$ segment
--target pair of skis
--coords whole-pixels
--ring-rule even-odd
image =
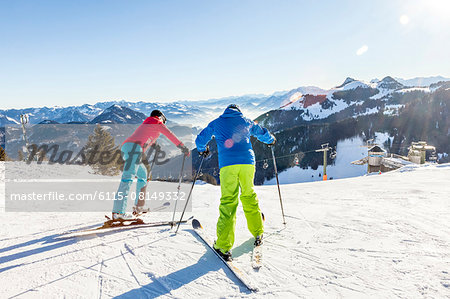
[[[253,292],[257,292],[258,288],[254,285],[250,278],[230,261],[225,261],[213,247],[212,242],[204,232],[203,227],[197,219],[193,219],[192,224],[194,231],[198,236],[215,254],[225,265],[244,286],[249,290]],[[257,272],[262,265],[262,245],[253,247],[252,258],[252,266]]]
[[[72,237],[99,232],[124,230],[129,229],[141,227],[141,228],[145,227],[174,226],[179,222],[169,221],[146,222],[141,218],[137,217],[128,219],[114,220],[109,217],[105,215],[106,220],[101,226],[93,228],[71,231],[69,231],[63,234],[67,237]],[[151,210],[153,211],[159,211],[171,204],[167,202],[161,206]],[[182,221],[179,223],[186,223],[193,219],[193,215],[190,218]]]
[[[170,226],[172,227],[177,224],[170,221],[164,221],[147,223],[138,218],[139,219],[131,219],[118,222],[110,222],[113,220],[109,220],[105,222],[110,224],[90,229],[67,232],[63,238],[68,238],[77,237],[94,233],[123,230],[136,228],[166,226]],[[198,220],[191,217],[185,220],[181,221],[181,223],[186,223],[191,220],[194,231],[199,237],[214,253],[245,287],[252,292],[257,292],[258,288],[253,283],[248,276],[244,273],[230,261],[226,261],[214,250],[212,241],[205,235],[203,228]],[[257,272],[262,265],[262,245],[253,247],[252,258],[252,267]]]
[[[65,238],[74,237],[78,237],[80,236],[111,231],[118,231],[132,229],[154,227],[168,226],[172,227],[178,224],[178,222],[175,223],[171,221],[146,222],[139,218],[135,219],[129,219],[119,222],[113,222],[112,224],[104,225],[95,228],[87,229],[72,231],[67,232],[63,234]],[[181,225],[182,224],[186,223],[193,219],[193,215],[191,217],[185,220],[181,221]],[[112,220],[109,220],[105,222],[106,224]]]

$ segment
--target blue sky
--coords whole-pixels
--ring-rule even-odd
[[[450,0],[373,1],[170,1],[113,1],[79,1],[0,0],[0,108],[61,105],[77,105],[105,100],[162,101],[215,98],[234,95],[264,93],[290,89],[300,86],[311,85],[327,88],[340,84],[348,76],[368,80],[389,75],[406,78],[437,75],[450,77]]]

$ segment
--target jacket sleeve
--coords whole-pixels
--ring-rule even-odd
[[[174,134],[170,129],[168,129],[166,125],[161,123],[160,125],[159,123],[159,129],[160,133],[164,134],[174,145],[178,146],[183,144]]]
[[[254,122],[251,122],[250,134],[255,137],[260,141],[264,143],[269,144],[273,142],[274,140],[274,138],[267,129],[262,127],[258,124]]]
[[[198,152],[202,152],[206,150],[206,146],[207,144],[211,139],[214,133],[213,121],[212,123],[209,123],[207,127],[202,130],[197,136],[195,141]]]

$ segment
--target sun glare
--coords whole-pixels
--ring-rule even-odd
[[[424,1],[423,5],[427,8],[428,12],[442,18],[446,20],[449,20],[450,8],[450,1],[446,0],[427,0],[429,1]]]
[[[399,22],[403,25],[407,25],[409,22],[410,21],[408,16],[407,15],[403,15],[399,18]]]
[[[406,12],[400,18],[399,20],[402,25],[405,25],[409,23],[411,17],[414,17],[414,20],[418,20],[422,19],[427,23],[437,25],[442,25],[442,23],[450,23],[450,0],[429,0],[425,1],[421,0],[414,1],[409,1],[405,2],[405,6],[403,8],[403,12]]]

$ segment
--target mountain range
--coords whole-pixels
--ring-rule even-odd
[[[403,88],[427,88],[434,83],[445,81],[450,81],[448,78],[438,77],[416,78],[408,80],[387,77],[380,81],[375,79],[368,83],[348,78],[340,86],[327,90],[312,86],[300,87],[292,90],[276,92],[270,95],[247,95],[197,101],[183,101],[166,103],[150,102],[109,101],[92,104],[84,104],[80,106],[58,107],[48,107],[0,110],[0,127],[9,124],[19,124],[20,114],[28,114],[31,125],[46,121],[51,121],[61,123],[138,123],[154,109],[159,109],[163,111],[169,120],[177,123],[203,127],[212,119],[220,114],[227,105],[231,103],[239,104],[245,115],[253,119],[266,112],[283,107],[283,109],[299,109],[308,108],[301,105],[305,103],[312,108],[305,110],[305,116],[309,115],[306,119],[312,120],[325,117],[331,113],[335,113],[344,107],[340,102],[331,100],[333,94],[352,89],[370,87],[372,92],[378,91],[378,97],[383,96],[390,90],[397,90]],[[312,104],[317,100],[323,99],[324,94],[329,100],[324,105],[332,105],[325,114],[319,113]],[[122,107],[122,111],[119,110],[118,106]],[[315,100],[314,96],[318,96]]]
[[[286,159],[277,160],[279,171],[294,167],[317,169],[323,162],[321,155],[303,155],[312,152],[324,143],[329,143],[334,149],[340,140],[358,137],[365,141],[373,138],[378,134],[383,134],[388,137],[386,143],[382,145],[388,152],[405,155],[411,142],[424,140],[435,146],[441,162],[449,162],[450,144],[449,108],[450,102],[450,80],[442,77],[417,78],[405,80],[388,76],[380,80],[376,79],[367,82],[348,77],[342,84],[330,89],[324,89],[312,86],[300,87],[287,91],[276,92],[271,95],[248,95],[200,101],[187,101],[163,103],[116,101],[100,102],[93,105],[85,104],[81,106],[0,110],[1,127],[10,124],[19,124],[20,114],[28,114],[31,125],[41,123],[140,124],[154,108],[164,112],[172,125],[193,125],[195,134],[211,120],[220,115],[228,104],[237,103],[246,116],[253,119],[274,133],[278,141],[275,150],[277,156],[287,157],[300,154],[298,161],[294,164]],[[204,163],[204,173],[218,181],[217,152],[214,139],[210,144],[212,154]],[[255,183],[262,184],[273,177],[273,170],[271,165],[265,168],[257,162]],[[253,141],[257,161],[267,159],[267,150],[261,143]],[[198,156],[194,152],[193,159],[193,167],[197,167],[200,162]],[[332,157],[328,163],[334,162]]]
[[[288,157],[277,160],[278,170],[282,171],[294,167],[317,169],[323,162],[323,157],[314,152],[327,142],[331,148],[336,149],[338,142],[358,138],[365,142],[381,135],[386,136],[386,140],[381,145],[388,153],[407,155],[411,142],[424,141],[435,146],[440,163],[449,162],[450,142],[449,108],[450,104],[450,81],[441,81],[425,86],[407,87],[390,76],[369,82],[347,78],[340,86],[327,90],[314,90],[302,88],[295,89],[276,97],[272,97],[272,103],[277,103],[280,107],[261,114],[255,121],[273,132],[278,141],[274,148],[276,157]],[[264,167],[263,161],[267,160],[267,146],[253,140],[257,162],[255,184],[261,184],[273,178],[274,172],[270,163]],[[210,147],[213,155],[204,162],[205,172],[218,180],[216,148],[213,141]],[[332,154],[327,163],[333,164],[335,158]],[[297,161],[293,164],[293,157],[297,157]]]

